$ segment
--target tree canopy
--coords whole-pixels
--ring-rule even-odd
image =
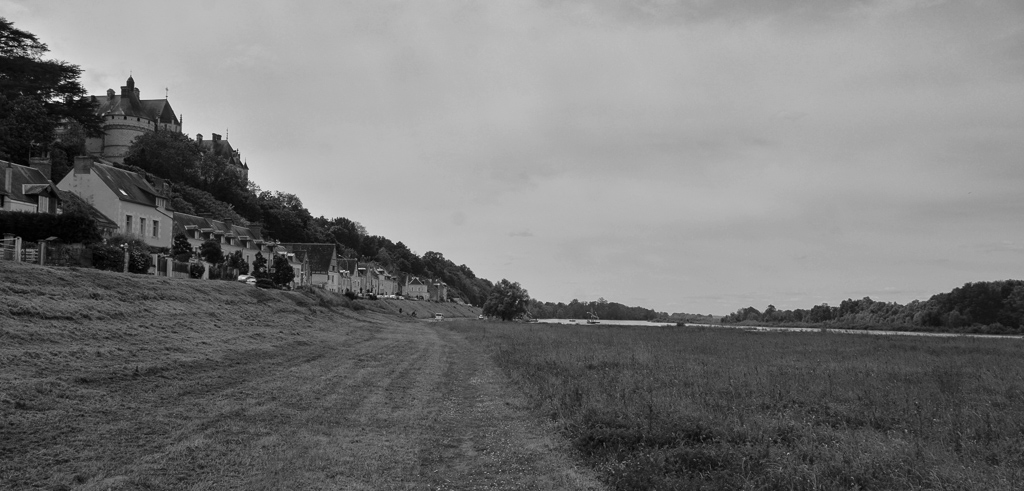
[[[32,153],[47,150],[57,137],[56,130],[62,124],[75,121],[90,135],[100,135],[100,121],[84,88],[78,80],[82,72],[78,66],[63,61],[43,59],[49,48],[33,34],[17,28],[7,19],[0,17],[0,158],[26,165]]]
[[[936,294],[926,301],[916,300],[904,305],[893,302],[880,302],[867,297],[858,300],[848,299],[841,302],[839,306],[820,304],[807,309],[779,310],[770,304],[763,313],[753,307],[746,307],[724,317],[723,323],[805,324],[829,326],[840,328],[874,328],[908,330],[997,333],[1017,333],[1024,330],[1024,281],[1018,280],[967,283],[949,292]]]
[[[510,282],[506,279],[503,279],[493,286],[483,307],[483,314],[489,316],[498,317],[505,321],[513,320],[526,314],[530,299],[527,291],[521,287],[518,282]]]

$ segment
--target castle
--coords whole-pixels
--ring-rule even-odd
[[[140,91],[135,85],[134,80],[130,75],[118,96],[112,88],[107,90],[106,96],[91,96],[91,100],[96,104],[96,112],[102,119],[102,128],[104,133],[101,137],[88,138],[86,142],[86,152],[91,155],[121,164],[133,140],[142,134],[155,131],[172,131],[181,134],[181,123],[167,99],[140,100]]]
[[[142,134],[157,131],[182,132],[182,124],[167,99],[155,99],[143,100],[132,76],[128,76],[125,86],[121,86],[119,95],[112,89],[108,89],[105,96],[89,96],[96,107],[96,114],[102,118],[103,135],[99,137],[91,137],[86,139],[86,151],[90,156],[97,157],[116,163],[122,163],[133,140]],[[204,141],[201,134],[196,138],[201,147],[227,160],[229,167],[244,178],[248,180],[248,167],[242,160],[237,149],[232,148],[226,140],[221,140],[220,135],[214,133],[213,140]]]

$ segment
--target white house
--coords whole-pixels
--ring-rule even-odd
[[[73,171],[68,173],[57,185],[58,189],[75,194],[94,207],[118,225],[118,233],[135,235],[145,240],[148,245],[159,247],[170,247],[173,212],[167,209],[168,185],[162,182],[158,184],[160,189],[150,184],[139,174],[118,168],[97,158],[89,157],[76,157]]]

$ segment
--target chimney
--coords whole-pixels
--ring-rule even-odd
[[[115,95],[115,93],[113,89],[112,88],[108,88],[107,93],[107,98],[108,100],[112,100]]]
[[[12,189],[13,169],[10,165],[7,165],[4,174],[4,192],[9,195]]]
[[[155,189],[158,193],[164,197],[169,197],[169,183],[165,179],[153,176],[152,177],[153,181],[153,185]]]
[[[74,163],[74,174],[90,174],[93,163],[92,158],[88,156],[76,156]]]
[[[135,88],[134,91],[134,93],[137,99],[141,98],[140,97],[140,90],[137,88]]]
[[[228,218],[224,218],[223,221],[227,227],[228,228],[228,232],[232,232],[233,230],[233,219]]]
[[[52,181],[52,163],[50,157],[30,157],[29,163],[31,167],[38,170],[43,174],[45,178]]]
[[[220,134],[212,133],[212,140],[215,141],[219,141],[221,140],[221,136]]]
[[[250,224],[247,228],[249,229],[252,235],[253,240],[255,240],[262,237],[261,234],[263,226],[256,224]]]
[[[197,143],[201,143],[203,140],[203,135],[201,134],[197,134],[196,137],[196,141]]]

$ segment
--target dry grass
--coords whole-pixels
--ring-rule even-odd
[[[163,279],[86,270],[55,269],[0,261],[0,489],[162,490],[283,489],[591,489],[597,485],[559,452],[561,443],[549,435],[503,385],[504,379],[483,354],[445,328],[459,322],[429,323],[370,311],[352,312],[340,298],[318,292],[280,292],[229,282]]]
[[[1021,340],[951,339],[864,336],[823,333],[756,333],[716,329],[502,325],[489,325],[462,331],[473,342],[488,349],[495,361],[528,393],[535,409],[552,418],[608,484],[620,489],[1022,489],[1024,481],[1024,344]]]

